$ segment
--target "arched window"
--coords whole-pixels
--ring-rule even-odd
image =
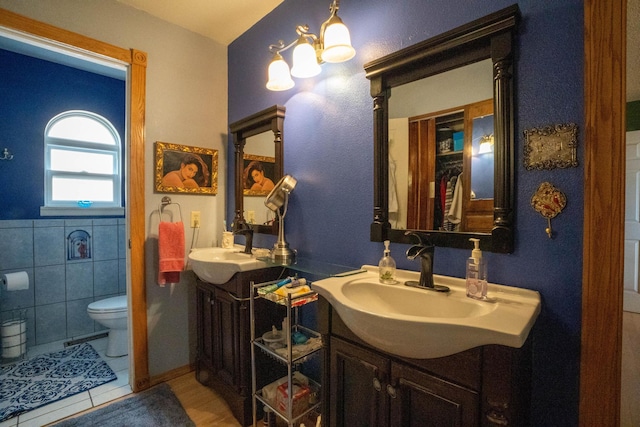
[[[121,144],[119,135],[113,125],[105,118],[87,111],[67,111],[56,116],[50,120],[45,129],[44,145],[45,149],[45,208],[80,208],[94,210],[102,208],[121,208]]]

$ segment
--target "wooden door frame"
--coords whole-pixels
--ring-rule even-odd
[[[138,50],[121,48],[20,15],[0,7],[0,26],[42,39],[61,43],[78,52],[92,52],[127,64],[128,72],[127,80],[129,96],[127,108],[129,128],[128,146],[126,151],[128,155],[128,165],[136,165],[135,170],[140,173],[131,173],[134,169],[129,167],[127,171],[127,221],[129,225],[130,286],[128,290],[129,297],[130,335],[130,347],[133,351],[132,366],[129,373],[130,383],[135,393],[149,387],[146,293],[144,245],[145,239],[144,151],[146,90],[146,71],[147,57],[146,53]]]
[[[581,426],[618,426],[620,422],[623,273],[624,207],[626,64],[626,0],[584,0],[584,142],[585,148],[582,310],[579,417]]]

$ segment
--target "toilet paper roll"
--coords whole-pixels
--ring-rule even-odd
[[[24,332],[26,323],[24,320],[9,320],[2,323],[1,328],[1,333],[3,337],[13,336],[18,335],[23,332]]]
[[[2,340],[2,357],[7,358],[15,358],[20,356],[26,352],[26,320],[11,320],[3,322],[1,326]]]
[[[2,344],[3,348],[5,348],[19,346],[24,342],[26,341],[26,334],[24,335],[21,334],[17,335],[5,337],[2,337]]]
[[[2,275],[2,278],[6,287],[6,291],[10,291],[25,290],[29,288],[29,279],[28,274],[24,271],[19,272],[11,273]]]
[[[2,354],[3,358],[16,358],[22,355],[26,350],[26,346],[23,352],[23,350],[21,346],[14,346],[16,347],[4,348]]]

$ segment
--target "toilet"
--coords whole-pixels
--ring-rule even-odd
[[[116,357],[123,356],[128,354],[128,318],[127,295],[112,297],[96,301],[88,305],[87,312],[91,318],[109,329],[106,355],[110,357]]]

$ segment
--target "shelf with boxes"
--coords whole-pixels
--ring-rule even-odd
[[[311,290],[305,279],[290,277],[283,280],[253,284],[250,299],[251,321],[252,385],[254,426],[258,425],[258,418],[262,409],[271,427],[276,425],[273,418],[277,417],[291,427],[304,421],[306,426],[314,426],[320,409],[320,393],[321,385],[310,376],[303,373],[303,365],[322,354],[323,346],[320,334],[312,329],[301,324],[300,310],[317,300],[318,294]],[[280,331],[274,324],[269,330],[262,331],[255,328],[259,323],[255,317],[266,314],[256,310],[256,302],[260,298],[271,302],[273,310],[281,310],[284,306],[286,311]],[[278,361],[284,367],[281,372],[275,371],[258,375],[257,352],[265,354]]]

